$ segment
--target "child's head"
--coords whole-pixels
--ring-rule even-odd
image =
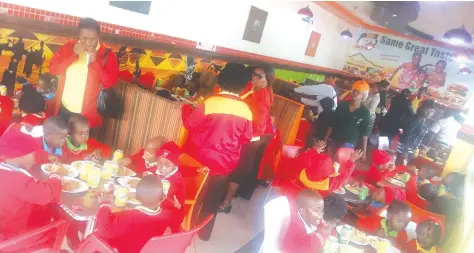
[[[181,154],[180,148],[173,142],[167,142],[160,147],[157,152],[157,157],[158,169],[157,173],[163,175],[168,175],[177,169],[178,164],[179,160],[179,157]]]
[[[347,211],[347,203],[343,197],[337,194],[333,193],[332,193],[324,197],[324,213],[323,217],[325,221],[326,222],[334,226],[336,226],[341,219],[346,215]]]
[[[138,201],[143,205],[150,208],[157,208],[164,199],[164,195],[163,188],[161,180],[157,177],[153,175],[149,175],[142,178],[138,183],[136,189],[136,196]]]
[[[383,150],[374,150],[372,154],[372,163],[379,169],[383,171],[388,169],[394,162],[395,157],[394,154],[391,153]]]
[[[411,209],[408,204],[402,201],[398,200],[393,200],[391,204],[388,206],[387,211],[387,224],[389,231],[394,231],[399,232],[404,230],[410,221],[412,216],[412,214]]]
[[[67,122],[61,119],[60,117],[54,116],[55,117],[50,117],[45,120],[43,124],[44,139],[49,148],[59,148],[63,146],[65,142],[65,138],[67,137],[68,133],[68,126]]]
[[[34,165],[35,159],[35,152],[37,149],[37,144],[35,139],[30,135],[21,132],[15,131],[7,131],[4,135],[0,137],[0,161],[4,161],[12,165],[28,170]]]
[[[428,179],[426,180],[428,180],[434,177],[436,173],[434,168],[428,165],[422,165],[418,171],[418,178],[422,180]]]
[[[421,197],[429,201],[433,200],[434,198],[438,196],[438,188],[436,185],[429,183],[425,184],[422,184],[422,185],[418,187],[418,193],[420,196]]]
[[[49,73],[44,73],[39,77],[38,84],[39,87],[44,90],[55,90],[55,89],[57,85],[57,77]]]
[[[425,250],[429,250],[433,247],[439,245],[441,241],[443,233],[443,229],[440,223],[437,221],[433,219],[429,219],[422,222],[417,225],[416,230],[417,241],[420,246]]]
[[[319,225],[323,219],[324,215],[324,201],[320,194],[316,191],[308,190],[303,190],[297,195],[296,203],[298,210],[304,221],[310,225],[315,226]]]
[[[250,80],[250,74],[246,68],[243,64],[233,63],[229,63],[219,72],[219,85],[222,90],[229,92],[235,93],[239,93],[245,88],[247,84]]]
[[[447,191],[457,198],[461,198],[463,197],[465,181],[465,175],[459,172],[451,172],[444,177],[442,182],[446,187]]]
[[[23,93],[19,100],[19,109],[28,114],[37,114],[45,111],[45,107],[46,103],[45,99],[42,94],[39,93],[34,87],[30,85],[26,85],[23,89]]]
[[[76,146],[86,144],[89,138],[90,126],[88,119],[81,115],[74,115],[69,118],[68,123],[69,135],[72,143]]]
[[[386,187],[380,187],[372,196],[372,200],[383,204],[390,204],[395,200],[405,200],[406,196],[405,192],[402,188]]]
[[[164,137],[158,136],[160,137],[155,137],[148,140],[145,145],[144,150],[144,154],[143,158],[149,163],[153,163],[157,162],[157,152],[158,150],[163,144],[167,142],[167,139]]]
[[[329,97],[322,98],[319,102],[323,110],[324,111],[328,112],[329,111],[333,111],[334,105],[334,99]],[[320,111],[319,113],[321,113]]]

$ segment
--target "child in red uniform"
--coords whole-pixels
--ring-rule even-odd
[[[43,124],[43,136],[37,139],[37,144],[40,149],[36,154],[35,161],[36,164],[43,164],[51,162],[59,162],[63,157],[63,145],[65,144],[66,138],[68,134],[68,124],[59,117],[55,116],[56,117],[50,117],[45,120]]]
[[[342,196],[335,193],[331,193],[324,197],[324,215],[323,217],[325,222],[332,228],[329,234],[335,234],[334,228],[338,225],[339,225],[340,220],[342,220],[347,213],[347,203],[343,197]]]
[[[350,178],[355,167],[355,163],[362,155],[362,150],[357,150],[351,154],[349,161],[345,164],[340,165],[341,170],[339,171],[334,168],[339,164],[334,164],[330,156],[318,153],[315,149],[310,149],[307,151],[299,155],[296,162],[298,169],[302,169],[299,178],[299,183],[305,188],[319,191],[324,196],[332,192],[346,183]]]
[[[104,158],[109,158],[112,152],[110,147],[104,144],[103,144],[92,138],[89,138],[90,126],[89,121],[84,116],[80,115],[74,115],[69,118],[68,123],[69,135],[66,139],[66,148],[64,148],[64,160],[68,163],[76,161],[85,160],[90,160],[94,161],[99,160],[103,157]]]
[[[31,125],[32,126],[37,126],[42,125],[44,120],[46,119],[45,108],[46,101],[43,96],[43,95],[38,92],[33,86],[29,85],[23,87],[23,92],[19,100],[19,108],[23,113],[22,123]]]
[[[408,237],[405,229],[411,219],[412,214],[410,208],[407,203],[403,202],[399,200],[393,200],[391,204],[387,207],[387,217],[383,218],[377,215],[368,216],[359,218],[356,223],[356,228],[364,232],[381,237],[390,239],[400,243],[406,242]]]
[[[372,196],[372,201],[370,205],[366,208],[366,214],[371,215],[378,215],[382,209],[383,208],[393,202],[393,200],[398,200],[405,201],[406,199],[406,194],[404,189],[396,187],[380,187]]]
[[[441,223],[434,218],[428,217],[428,219],[422,222],[417,225],[416,232],[417,238],[412,240],[407,243],[398,245],[400,249],[402,249],[404,253],[440,253],[442,252],[439,247],[444,233],[444,229]]]
[[[404,169],[401,167],[395,168],[394,162],[395,158],[395,154],[390,154],[389,152],[381,150],[374,150],[372,156],[373,161],[371,166],[370,166],[368,171],[355,171],[353,174],[354,177],[360,177],[360,176],[364,177],[364,182],[368,183],[374,186],[376,186],[378,182],[392,175],[394,175]]]
[[[12,113],[13,115],[14,104],[13,100],[9,97],[7,95],[7,89],[4,85],[0,85],[0,135],[2,135],[11,123]]]
[[[129,157],[123,158],[118,161],[119,165],[123,167],[129,167],[135,171],[139,175],[143,175],[143,173],[148,172],[155,173],[157,169],[157,152],[162,145],[169,141],[164,137],[155,137],[151,139],[146,142],[145,147],[135,154]]]
[[[136,192],[136,196],[141,205],[132,210],[125,210],[127,211],[113,213],[109,205],[105,203],[102,204],[97,214],[97,235],[107,241],[112,247],[117,249],[119,253],[138,253],[149,240],[154,237],[163,235],[164,231],[170,224],[170,211],[160,206],[163,201],[165,196],[161,180],[157,176],[149,175],[142,178],[137,185]]]
[[[34,164],[35,152],[38,146],[36,141],[32,136],[16,131],[7,131],[0,139],[0,204],[0,242],[25,233],[29,230],[46,224],[51,221],[52,216],[46,217],[34,214],[36,207],[50,204],[58,201],[61,193],[61,181],[58,175],[53,174],[45,181],[38,181],[30,175],[29,171]],[[30,251],[36,243],[32,243]],[[19,249],[15,252],[25,252]],[[41,239],[41,243],[46,242]]]
[[[160,147],[156,154],[157,158],[157,168],[156,173],[163,183],[163,188],[166,198],[161,206],[172,211],[172,221],[170,227],[173,233],[180,232],[181,230],[181,224],[183,221],[184,215],[185,185],[184,180],[178,168],[179,158],[181,152],[179,147],[173,142],[167,142]]]

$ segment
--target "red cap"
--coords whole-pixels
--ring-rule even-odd
[[[374,150],[372,156],[373,164],[377,165],[381,165],[386,164],[392,161],[392,156],[385,151],[381,150]]]
[[[310,181],[320,181],[327,178],[332,175],[335,171],[331,157],[325,154],[319,154],[315,149],[311,149],[304,154],[303,161],[301,161],[307,178]]]
[[[2,159],[15,158],[24,156],[34,152],[38,149],[38,145],[36,139],[30,135],[17,131],[7,131],[4,135],[0,137],[0,158]]]
[[[156,155],[159,156],[163,157],[171,161],[174,165],[178,165],[179,163],[179,158],[181,154],[181,151],[179,147],[173,142],[168,142],[164,144],[157,150],[157,151]]]
[[[404,189],[400,188],[388,187],[384,187],[385,193],[385,204],[389,204],[394,200],[398,200],[405,201],[406,199],[406,194]]]

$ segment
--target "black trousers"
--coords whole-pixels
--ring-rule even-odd
[[[203,202],[203,205],[198,217],[198,223],[202,222],[205,218],[211,214],[215,214],[214,215],[213,219],[204,227],[200,230],[198,234],[201,240],[205,241],[209,240],[212,232],[218,210],[222,200],[224,198],[228,182],[228,175],[209,175],[207,181],[202,198]]]

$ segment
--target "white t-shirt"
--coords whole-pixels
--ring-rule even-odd
[[[315,95],[317,96],[316,99],[301,98],[301,102],[306,105],[318,107],[319,112],[322,112],[323,109],[320,105],[319,101],[325,97],[329,97],[334,99],[334,105],[333,109],[335,110],[337,106],[337,95],[335,90],[332,86],[328,84],[322,83],[323,84],[315,85],[307,85],[298,87],[293,90],[296,92],[302,94],[314,96]]]
[[[430,131],[431,131],[437,134],[436,140],[443,143],[447,144],[451,146],[453,145],[457,137],[457,132],[461,129],[462,125],[462,124],[457,121],[452,116],[440,120],[436,122],[435,123],[431,128]]]

